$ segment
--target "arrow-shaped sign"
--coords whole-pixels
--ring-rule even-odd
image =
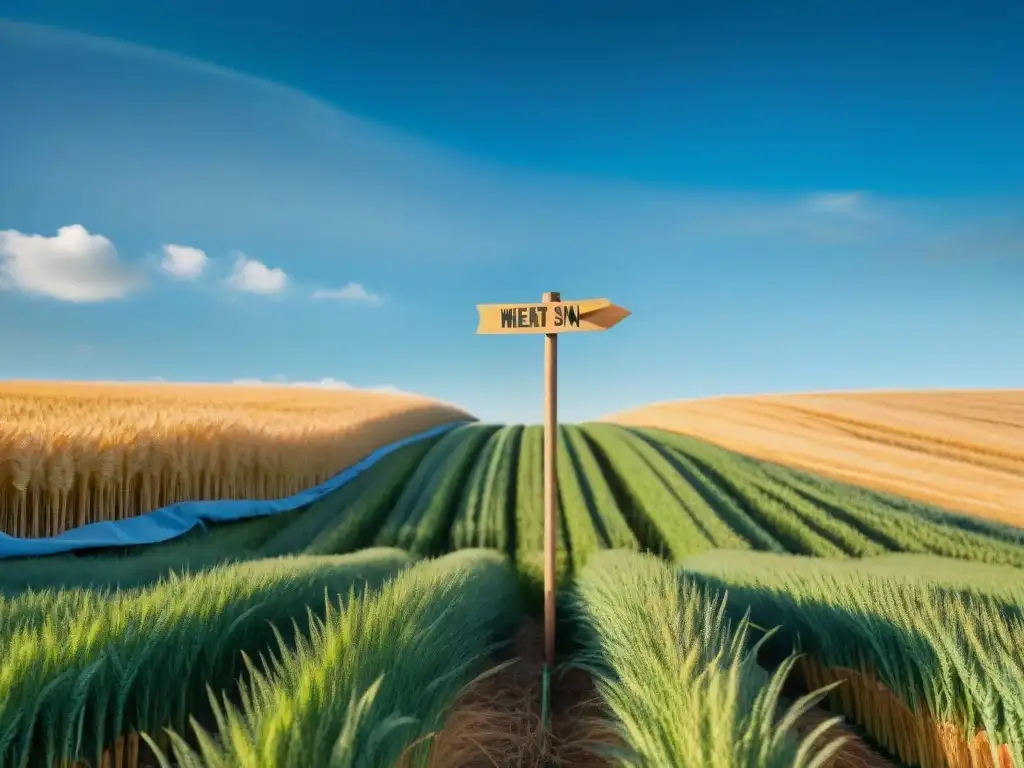
[[[569,332],[602,331],[609,329],[631,314],[628,310],[612,303],[607,299],[599,298],[576,301],[548,302],[524,304],[489,304],[477,305],[479,317],[477,334],[556,334]]]

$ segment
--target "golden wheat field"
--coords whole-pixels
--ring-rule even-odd
[[[858,484],[1017,525],[1024,525],[1024,390],[968,391],[964,390],[805,394],[714,398],[662,403],[606,417],[606,421],[635,426],[649,426],[689,434],[756,457],[820,473]]]
[[[4,382],[0,384],[0,531],[21,536],[47,536],[86,523],[133,516],[182,500],[284,497],[315,485],[386,444],[454,420],[468,418],[461,410],[424,397],[355,390],[262,386],[32,382]]]

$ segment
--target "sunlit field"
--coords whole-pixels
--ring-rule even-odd
[[[321,499],[279,514],[202,527],[162,544],[97,548],[64,555],[0,560],[0,766],[409,766],[806,766],[1024,766],[1024,530],[959,505],[940,505],[739,452],[679,431],[591,422],[559,429],[558,660],[546,709],[541,703],[542,428],[479,422],[455,408],[420,399],[340,392],[155,388],[39,391],[4,391],[8,435],[35,433],[34,441],[5,439],[7,473],[20,445],[49,457],[12,519],[45,534],[87,520],[132,516],[174,498],[271,497],[318,482],[392,441],[449,422],[462,422],[448,431],[399,448]],[[141,494],[142,460],[128,458],[144,444],[175,447]],[[85,444],[120,457],[105,481],[94,480],[103,465],[85,462]],[[76,468],[72,481],[45,496],[58,456]],[[238,434],[257,435],[245,461],[223,457],[247,443]]]

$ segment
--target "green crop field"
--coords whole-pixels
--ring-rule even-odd
[[[559,431],[559,667],[552,680],[551,723],[540,724],[538,633],[543,539],[542,428],[472,423],[394,452],[341,489],[300,510],[205,528],[161,545],[0,561],[0,766],[205,766],[254,768],[614,765],[718,767],[887,765],[1024,767],[1024,530],[746,457],[691,437],[606,424],[564,425]]]

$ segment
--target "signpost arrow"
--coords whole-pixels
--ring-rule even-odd
[[[554,334],[558,333],[607,330],[631,314],[628,310],[614,304],[606,298],[575,301],[562,301],[542,302],[534,304],[489,304],[477,305],[479,319],[477,334]]]
[[[575,301],[562,301],[558,292],[545,292],[539,304],[477,304],[479,318],[477,334],[545,334],[544,415],[544,590],[545,660],[543,684],[542,719],[547,727],[550,675],[555,659],[555,580],[558,488],[557,479],[557,335],[565,332],[604,331],[619,323],[632,313],[604,298]]]

